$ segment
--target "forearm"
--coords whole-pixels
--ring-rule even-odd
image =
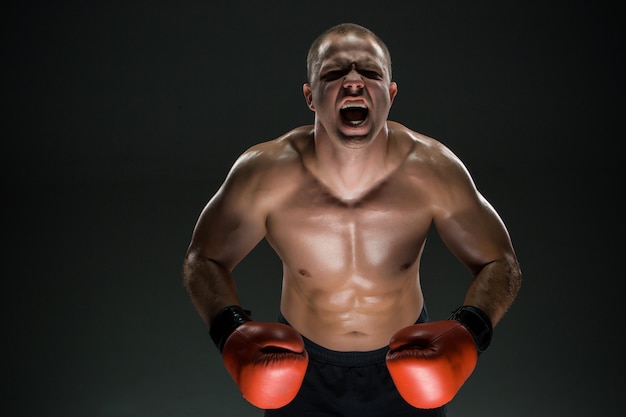
[[[521,286],[521,272],[515,256],[511,255],[510,256],[500,259],[485,265],[475,277],[466,294],[464,304],[476,306],[485,312],[489,317],[494,327],[500,320],[513,302]]]
[[[185,287],[195,307],[203,321],[210,326],[212,318],[225,306],[234,305],[238,305],[239,301],[237,295],[234,280],[231,274],[227,269],[217,262],[207,258],[204,258],[196,254],[188,254],[184,261],[183,270],[183,278]]]

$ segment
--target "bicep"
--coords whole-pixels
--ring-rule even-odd
[[[435,219],[435,227],[442,240],[454,255],[475,274],[484,266],[490,263],[503,258],[512,250],[508,233],[500,217],[489,203],[480,196],[477,202],[460,210],[451,212],[444,216]]]
[[[471,177],[465,168],[459,163],[448,178],[444,191],[437,196],[437,207],[433,219],[436,230],[444,243],[457,258],[474,274],[478,273],[485,265],[506,257],[513,251],[512,246],[508,232],[501,218],[494,208],[477,189]]]
[[[231,271],[265,236],[265,217],[261,208],[255,203],[254,188],[249,182],[232,175],[225,182],[218,191],[203,209],[194,228],[189,251],[197,256],[216,261]]]

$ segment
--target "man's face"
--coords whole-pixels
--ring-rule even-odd
[[[316,121],[332,136],[337,136],[347,143],[366,143],[378,134],[385,123],[397,90],[396,84],[390,80],[389,65],[380,46],[371,38],[349,34],[347,35],[332,35],[320,45],[318,61],[313,65],[310,83],[305,84],[303,90],[309,106],[316,114]]]

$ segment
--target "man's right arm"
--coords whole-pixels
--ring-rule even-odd
[[[263,152],[252,151],[243,155],[234,166],[223,185],[205,207],[198,220],[184,261],[183,276],[186,288],[198,312],[210,329],[210,335],[220,351],[226,368],[245,398],[252,404],[262,409],[279,408],[290,402],[296,395],[303,380],[308,363],[308,357],[302,337],[292,327],[279,323],[254,321],[249,313],[240,306],[232,270],[256,245],[265,235],[266,214],[268,210],[265,202],[273,200],[265,198],[263,190],[268,189],[263,168],[271,159],[262,156]]]
[[[230,305],[239,305],[239,300],[237,296],[234,280],[230,272],[225,267],[215,260],[202,256],[200,251],[190,249],[185,258],[183,268],[183,274],[185,287],[198,313],[207,326],[211,325],[212,320],[223,307]]]
[[[257,172],[255,159],[250,156],[250,152],[245,152],[233,166],[224,182],[202,211],[195,226],[183,265],[183,281],[192,301],[200,316],[209,327],[213,318],[223,307],[239,304],[235,282],[231,271],[259,242],[265,236],[265,211],[256,198],[261,175]]]

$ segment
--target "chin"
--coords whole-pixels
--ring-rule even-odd
[[[372,127],[369,123],[365,122],[358,126],[352,126],[344,123],[339,127],[338,131],[341,137],[347,140],[351,140],[359,142],[369,141],[374,136],[372,132]]]
[[[367,135],[347,134],[343,133],[340,134],[340,138],[343,144],[349,147],[354,148],[360,148],[365,146],[369,144],[372,140],[371,136]]]

